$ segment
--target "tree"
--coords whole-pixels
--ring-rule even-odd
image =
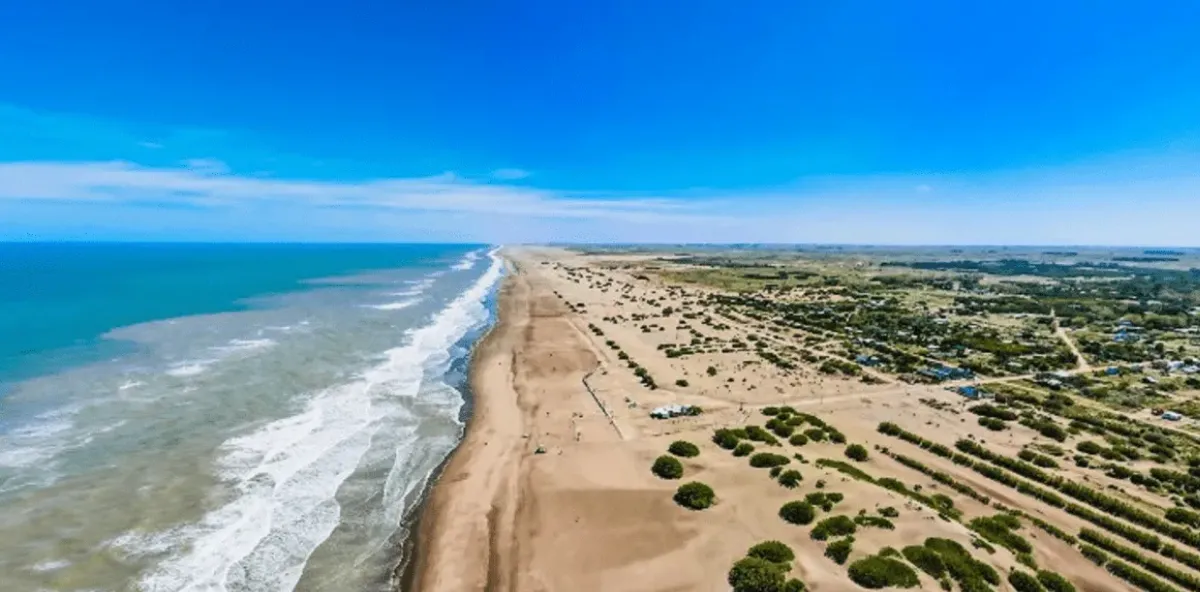
[[[712,504],[715,498],[715,494],[711,487],[703,483],[697,482],[689,482],[679,487],[673,497],[674,501],[678,504],[687,508],[695,510],[701,510],[709,508]]]
[[[794,551],[787,545],[777,540],[769,540],[757,544],[751,547],[747,552],[747,556],[760,558],[774,563],[781,564],[788,563],[795,559]]]
[[[688,458],[698,456],[700,452],[698,447],[694,444],[687,441],[679,440],[671,443],[668,449],[669,452],[680,457],[686,457]]]
[[[866,448],[859,444],[850,444],[845,450],[845,455],[851,459],[860,462],[867,460],[868,456],[868,452]]]
[[[785,573],[783,567],[775,563],[756,557],[746,557],[736,562],[728,574],[728,582],[735,592],[783,592],[785,584]]]
[[[657,476],[664,479],[679,479],[683,474],[684,470],[681,462],[672,456],[662,455],[656,459],[652,467],[652,472]]]
[[[806,525],[811,523],[815,517],[815,509],[813,505],[807,502],[793,501],[784,504],[780,509],[779,514],[782,519],[789,523],[799,525]]]
[[[713,366],[709,366],[706,370],[707,375],[710,376],[715,376],[717,373],[717,369]]]

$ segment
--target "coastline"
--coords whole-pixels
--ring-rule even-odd
[[[488,399],[484,368],[495,364],[498,355],[511,357],[515,323],[514,312],[522,304],[515,294],[520,270],[512,259],[505,257],[507,271],[496,291],[495,322],[476,343],[471,353],[465,394],[467,415],[463,436],[459,443],[433,473],[408,529],[409,535],[401,546],[401,557],[393,576],[393,589],[403,592],[423,589],[432,579],[430,574],[431,556],[438,554],[440,536],[438,531],[448,519],[448,506],[453,506],[455,495],[452,484],[461,480],[451,476],[460,475],[472,464],[473,450],[481,439],[482,425],[488,423],[488,408],[492,404]]]

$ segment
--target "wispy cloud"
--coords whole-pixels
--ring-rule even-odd
[[[143,201],[158,203],[170,201],[215,208],[269,202],[297,207],[344,208],[374,208],[392,210],[515,215],[536,218],[571,218],[651,221],[665,217],[687,216],[692,208],[686,201],[662,198],[600,198],[462,179],[450,174],[420,178],[396,178],[354,182],[335,182],[304,180],[286,180],[232,174],[224,163],[211,159],[191,159],[174,168],[140,166],[129,162],[34,162],[0,163],[0,199],[127,203]]]
[[[501,168],[494,170],[491,174],[492,178],[499,180],[518,180],[528,178],[532,174],[526,170],[515,168]]]

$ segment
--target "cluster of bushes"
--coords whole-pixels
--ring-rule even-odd
[[[919,580],[915,572],[905,563],[893,557],[878,555],[860,559],[850,564],[848,574],[852,581],[863,588],[872,589],[879,589],[888,587],[907,588],[912,588],[919,585]]]
[[[992,431],[1001,431],[1007,428],[1007,423],[1001,420],[989,417],[979,417],[978,424]]]
[[[791,565],[777,563],[757,557],[747,556],[734,564],[727,577],[727,582],[735,592],[803,592],[807,587],[798,579],[787,579],[787,574]]]
[[[782,472],[778,477],[778,481],[784,488],[793,489],[799,485],[803,478],[801,473],[796,470],[788,470]]]
[[[672,499],[679,505],[692,510],[701,510],[709,508],[715,500],[715,493],[710,486],[699,482],[689,482],[679,487]]]
[[[1057,573],[1046,570],[1039,570],[1036,575],[1037,579],[1048,592],[1075,592],[1076,588],[1064,577]]]
[[[1028,449],[1023,449],[1018,453],[1018,457],[1023,460],[1032,463],[1036,466],[1043,468],[1059,468],[1059,464],[1053,458],[1033,451]]]
[[[956,448],[971,455],[1053,488],[1071,497],[1112,515],[1120,517],[1168,536],[1192,547],[1200,549],[1200,534],[1167,521],[1117,498],[1098,492],[1091,488],[1074,481],[1048,474],[1032,464],[993,453],[978,443],[968,440],[959,440],[956,444]]]
[[[779,511],[779,516],[785,521],[791,524],[798,525],[808,525],[815,519],[816,511],[814,505],[808,502],[800,501],[794,501],[783,504]]]
[[[755,425],[745,426],[744,430],[749,440],[764,443],[773,446],[781,446],[779,440],[770,433],[761,427]]]
[[[1106,570],[1115,576],[1146,592],[1179,592],[1176,588],[1144,572],[1116,559],[1111,559],[1105,565]]]
[[[810,535],[812,539],[822,541],[826,540],[833,536],[847,536],[856,533],[856,523],[846,515],[838,515],[825,518],[818,522],[811,532]]]
[[[687,441],[679,440],[671,443],[668,448],[668,451],[676,456],[688,458],[698,456],[700,452],[698,447],[694,444]]]
[[[652,466],[652,472],[657,476],[664,479],[678,479],[682,477],[684,470],[682,464],[677,458],[666,455],[662,455],[657,458]]]
[[[1190,590],[1200,590],[1200,578],[1193,573],[1177,569],[1163,563],[1152,557],[1147,557],[1139,551],[1121,544],[1102,534],[1093,530],[1085,528],[1080,532],[1079,538],[1084,541],[1147,569],[1151,572],[1185,587]]]
[[[821,467],[832,468],[854,479],[874,484],[901,494],[936,510],[941,514],[957,521],[961,516],[961,512],[953,507],[953,501],[945,495],[928,496],[910,489],[898,480],[888,477],[876,479],[863,471],[845,462],[826,459],[818,459],[815,464]]]
[[[852,460],[860,462],[867,460],[868,456],[868,452],[866,448],[859,444],[851,444],[845,448],[845,455]]]
[[[918,471],[930,477],[935,481],[948,486],[957,492],[987,505],[991,501],[989,497],[979,493],[974,488],[959,482],[947,473],[933,469],[914,459],[900,454],[888,451],[888,456],[905,466]]]
[[[749,460],[750,467],[759,468],[766,468],[779,467],[790,463],[791,459],[786,456],[779,454],[763,452],[753,454]]]
[[[1045,588],[1040,583],[1035,576],[1023,571],[1017,570],[1012,570],[1007,577],[1008,582],[1016,592],[1045,592]]]
[[[969,527],[986,540],[993,543],[1004,547],[1015,553],[1032,553],[1032,546],[1025,538],[1014,532],[1021,527],[1019,520],[1010,514],[1001,513],[991,517],[979,517],[970,521]]]
[[[825,548],[824,556],[829,558],[839,565],[843,565],[846,561],[852,549],[853,544],[855,540],[853,536],[849,536],[831,543]]]
[[[841,502],[844,498],[843,494],[836,492],[822,492],[818,491],[809,493],[805,495],[805,501],[814,506],[818,507],[827,512],[831,511],[834,505]]]
[[[747,456],[755,450],[754,446],[748,442],[739,442],[733,450],[733,456],[738,457],[742,457]]]
[[[941,560],[949,577],[959,584],[959,588],[965,592],[978,590],[982,591],[991,589],[987,585],[999,585],[1000,581],[999,574],[989,565],[975,559],[957,542],[947,539],[933,537],[926,539],[924,546],[931,551],[936,552]]]
[[[891,521],[884,517],[872,516],[864,514],[858,514],[853,520],[857,526],[879,528],[887,530],[894,530],[895,526]]]
[[[994,405],[985,403],[971,407],[967,410],[977,415],[1007,421],[1012,421],[1018,418],[1017,413],[1011,410],[1002,408]]]

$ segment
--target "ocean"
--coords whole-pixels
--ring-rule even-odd
[[[463,435],[467,361],[473,344],[491,325],[502,265],[490,247],[478,245],[298,245],[0,244],[0,591],[387,591],[411,520],[432,475]]]

